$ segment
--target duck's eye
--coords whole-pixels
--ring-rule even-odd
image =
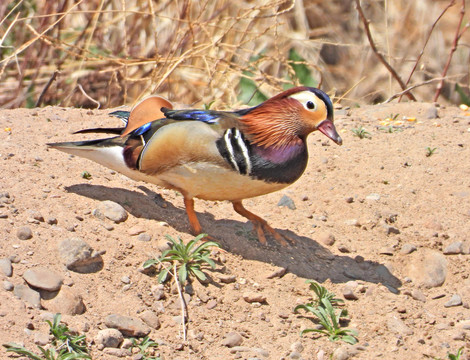
[[[306,107],[311,110],[315,109],[315,103],[311,101],[309,101],[306,103]]]

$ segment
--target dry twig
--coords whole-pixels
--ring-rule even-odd
[[[406,89],[406,85],[391,65],[387,61],[384,57],[378,50],[372,37],[369,26],[369,22],[365,16],[360,4],[360,0],[355,0],[356,8],[363,23],[366,34],[370,45],[372,50],[376,55],[379,60],[387,69],[393,77],[399,83],[400,87],[404,90]],[[407,92],[406,95],[410,100],[416,101],[416,99],[411,92]]]
[[[453,55],[457,48],[459,41],[461,37],[469,27],[470,23],[467,23],[464,28],[460,30],[463,20],[465,13],[465,0],[462,0],[462,3],[460,11],[460,15],[458,24],[456,28],[456,33],[453,42],[452,47],[450,51],[445,65],[442,74],[442,79],[437,86],[433,101],[436,102],[440,95],[444,82],[444,78],[446,77]]]

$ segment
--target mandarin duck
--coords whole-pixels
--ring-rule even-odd
[[[234,210],[251,221],[261,243],[266,244],[266,232],[283,246],[287,245],[286,239],[290,239],[274,230],[265,220],[249,211],[242,204],[242,200],[270,193],[284,188],[296,181],[302,175],[307,165],[308,157],[306,138],[312,132],[318,130],[340,146],[342,141],[333,124],[333,108],[330,98],[320,89],[309,87],[295,87],[281,93],[254,107],[231,112],[208,110],[174,110],[170,102],[160,96],[151,96],[141,101],[129,111],[116,111],[110,114],[119,117],[126,125],[120,128],[105,128],[79,130],[75,133],[109,133],[117,135],[110,138],[84,141],[52,143],[48,145],[64,152],[87,158],[136,180],[152,183],[165,188],[181,192],[192,232],[197,235],[203,232],[194,209],[194,198],[216,201],[225,200],[232,202]]]

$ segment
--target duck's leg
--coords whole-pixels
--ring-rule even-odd
[[[202,233],[202,228],[197,217],[196,213],[194,209],[194,200],[195,199],[191,198],[184,197],[184,202],[185,208],[191,228],[193,235],[198,235]]]
[[[232,201],[233,207],[236,212],[242,216],[250,220],[253,224],[258,236],[260,242],[265,245],[267,241],[266,242],[265,232],[266,232],[273,236],[275,240],[283,246],[287,246],[288,244],[285,239],[287,239],[292,242],[294,241],[285,236],[280,234],[270,226],[268,224],[265,220],[258,216],[245,209],[241,201]]]

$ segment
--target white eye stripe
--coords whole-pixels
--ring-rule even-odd
[[[296,93],[290,96],[292,98],[297,100],[302,104],[305,109],[309,111],[313,111],[317,110],[318,106],[318,102],[319,100],[317,96],[311,92],[309,91],[301,91],[303,92]]]

